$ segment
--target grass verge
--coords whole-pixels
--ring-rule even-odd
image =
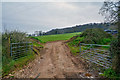
[[[112,80],[112,78],[116,80],[119,80],[120,78],[120,74],[116,74],[116,72],[115,72],[112,68],[106,69],[103,74],[100,75],[108,78],[111,78]]]
[[[33,53],[31,54],[30,54],[26,56],[20,58],[16,60],[12,60],[12,58],[9,63],[5,65],[3,62],[2,71],[2,77],[6,76],[7,75],[13,71],[14,71],[21,68],[26,65],[30,62],[35,59],[35,54]]]
[[[79,55],[79,51],[80,53],[79,48],[80,47],[75,46],[77,47],[70,45],[70,43],[67,43],[68,47],[69,47],[72,54],[76,56]]]

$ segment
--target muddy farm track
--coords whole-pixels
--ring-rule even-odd
[[[45,53],[41,56],[37,56],[37,58],[33,61],[31,62],[25,67],[21,70],[17,71],[16,70],[14,74],[13,74],[15,78],[65,78],[69,77],[76,78],[81,78],[80,74],[85,73],[84,67],[79,60],[80,59],[75,58],[70,52],[69,48],[67,47],[63,41],[56,41],[54,42],[50,42],[46,43],[44,49],[43,53]]]

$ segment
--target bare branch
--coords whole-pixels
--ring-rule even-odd
[[[118,9],[118,2],[109,1],[105,1],[99,12],[99,14],[100,14],[105,17],[105,22],[111,22],[112,23],[117,22],[117,17],[118,13],[117,15],[118,11],[117,13]]]

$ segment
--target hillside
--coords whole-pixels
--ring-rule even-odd
[[[45,35],[58,34],[71,33],[84,31],[85,29],[92,28],[101,28],[105,30],[106,29],[115,29],[112,24],[111,26],[109,23],[89,23],[91,24],[78,25],[71,27],[59,29],[53,29],[45,33]]]

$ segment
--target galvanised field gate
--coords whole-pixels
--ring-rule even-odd
[[[80,57],[81,57],[87,61],[90,62],[97,64],[96,65],[97,67],[97,65],[102,67],[105,68],[110,68],[112,65],[112,60],[111,62],[112,59],[110,55],[110,51],[107,49],[100,49],[103,47],[109,47],[107,48],[111,47],[109,45],[105,45],[93,44],[88,44],[80,43]]]
[[[31,54],[32,52],[32,42],[23,42],[19,43],[10,43],[10,53],[11,57],[15,60],[21,57],[23,57],[27,55],[27,54]]]

